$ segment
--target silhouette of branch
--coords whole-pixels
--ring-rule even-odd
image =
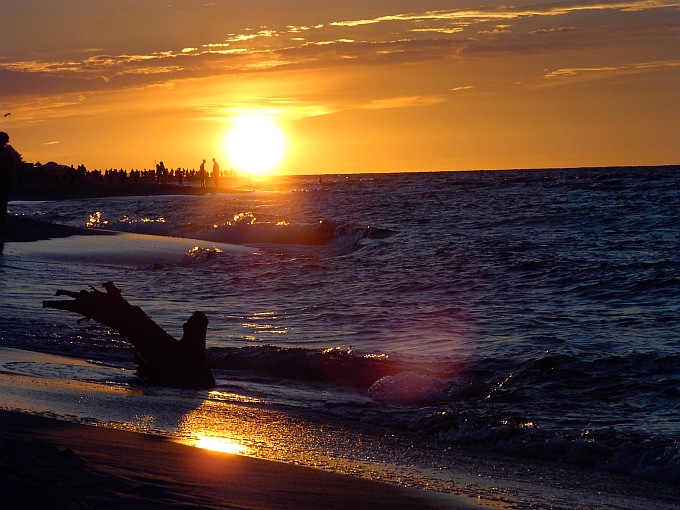
[[[111,282],[103,283],[104,292],[90,286],[90,290],[75,292],[64,290],[58,290],[55,296],[68,296],[73,300],[43,300],[43,307],[69,311],[83,316],[79,321],[91,319],[115,330],[133,345],[138,355],[137,362],[140,368],[140,372],[156,384],[181,387],[210,388],[215,386],[215,381],[206,360],[205,353],[205,343],[208,320],[202,312],[195,312],[183,326],[184,332],[182,339],[178,341],[150,319],[140,307],[131,305],[123,298],[120,290]]]

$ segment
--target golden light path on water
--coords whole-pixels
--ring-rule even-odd
[[[402,486],[437,491],[443,497],[457,497],[469,495],[469,488],[480,483],[476,475],[471,476],[457,471],[455,476],[463,488],[456,488],[450,483],[451,472],[436,468],[419,466],[409,457],[413,452],[413,444],[404,444],[395,436],[368,435],[328,424],[316,423],[270,408],[267,402],[259,399],[222,391],[211,391],[208,398],[195,409],[184,414],[172,439],[183,444],[226,454],[241,455],[326,470],[347,475],[394,483]],[[509,508],[499,502],[477,497],[477,504],[495,504],[494,508]],[[401,451],[394,460],[390,452]]]
[[[258,399],[232,393],[212,391],[209,394],[210,399],[205,401],[199,408],[185,415],[178,428],[180,442],[204,449],[226,453],[248,455],[254,453],[248,445],[252,440],[241,437],[237,439],[228,436],[235,433],[241,436],[241,434],[233,429],[239,429],[233,421],[226,419],[228,423],[211,414],[216,406],[210,402],[227,402],[245,404],[257,404],[262,402]]]
[[[308,430],[309,424],[272,409],[267,409],[267,403],[251,397],[220,391],[211,391],[208,399],[202,402],[197,408],[185,413],[177,427],[176,437],[179,442],[210,450],[284,461],[300,461],[298,457],[310,439],[316,435]],[[324,461],[318,461],[318,467],[331,467]],[[324,439],[316,437],[315,443]]]

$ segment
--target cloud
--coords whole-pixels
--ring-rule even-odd
[[[529,34],[534,35],[544,35],[564,33],[575,32],[581,30],[573,26],[571,27],[562,27],[543,29],[534,30],[529,32]]]
[[[587,74],[609,74],[615,72],[619,73],[644,72],[659,70],[680,68],[680,60],[671,60],[669,61],[658,61],[639,63],[629,65],[615,66],[592,67],[572,68],[563,68],[550,72],[545,75],[546,78],[566,77],[579,76]]]
[[[622,65],[584,67],[562,68],[547,72],[544,77],[550,81],[546,83],[561,84],[576,81],[592,80],[616,76],[637,74],[669,70],[680,69],[680,60],[668,60],[666,61],[653,61]]]
[[[345,65],[349,62],[356,65],[413,63],[451,57],[457,54],[466,43],[464,40],[444,39],[432,39],[374,42],[343,40],[307,43],[297,47],[290,47],[277,52],[279,56],[291,66],[316,67],[324,67]]]
[[[545,78],[568,77],[577,76],[587,74],[599,74],[610,73],[622,69],[617,67],[607,66],[602,67],[576,68],[565,68],[556,70],[546,74]]]
[[[509,20],[526,17],[551,16],[559,16],[576,12],[598,10],[617,10],[627,12],[636,12],[661,8],[678,7],[680,4],[674,0],[638,0],[614,2],[597,1],[590,3],[586,0],[580,3],[574,2],[566,2],[559,4],[551,4],[547,3],[524,7],[507,7],[503,6],[495,7],[491,6],[486,9],[472,10],[458,9],[429,11],[421,13],[386,15],[373,18],[333,22],[329,25],[344,27],[356,27],[391,22],[449,22],[457,22],[463,25],[469,25],[482,22]]]
[[[360,108],[372,110],[386,109],[407,108],[425,106],[441,103],[446,101],[445,98],[438,96],[421,96],[416,95],[412,96],[393,97],[374,100],[362,105]]]
[[[489,30],[482,30],[477,33],[481,35],[483,34],[486,35],[494,35],[506,33],[510,32],[511,25],[503,24],[499,24],[501,25],[496,25],[493,29]]]
[[[459,33],[464,31],[464,28],[460,27],[429,27],[425,28],[415,28],[410,30],[411,33],[431,33],[449,35]]]
[[[489,55],[552,52],[560,45],[579,45],[578,35],[585,31],[582,14],[592,11],[616,11],[630,13],[677,8],[680,4],[677,0],[635,0],[610,2],[581,0],[576,2],[550,3],[513,7],[502,6],[474,9],[453,9],[388,14],[372,17],[329,21],[324,23],[248,29],[227,34],[220,40],[207,41],[202,44],[178,45],[178,50],[162,49],[144,54],[75,53],[71,58],[22,60],[0,59],[0,79],[3,83],[3,92],[9,96],[48,90],[56,92],[104,90],[119,87],[132,87],[160,83],[164,81],[291,68],[322,68],[334,66],[400,64],[462,57],[471,58]],[[606,38],[608,27],[587,27],[593,33],[599,31]],[[649,30],[660,29],[649,25]],[[571,14],[580,14],[572,20]]]

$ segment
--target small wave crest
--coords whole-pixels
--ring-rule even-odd
[[[395,374],[398,370],[396,364],[385,357],[368,355],[358,355],[351,349],[334,348],[322,350],[265,345],[263,346],[233,347],[224,348],[218,347],[208,349],[208,361],[212,368],[224,370],[241,371],[270,376],[315,382],[330,383],[365,390],[382,377]]]
[[[291,245],[310,246],[324,249],[332,255],[339,255],[352,252],[361,247],[362,240],[371,239],[384,239],[394,234],[392,230],[367,226],[361,227],[348,224],[322,220],[315,224],[263,223],[255,222],[253,218],[246,217],[242,220],[202,230],[198,235],[203,239],[225,243],[260,246],[272,246]]]
[[[219,248],[214,247],[210,248],[195,246],[187,251],[184,257],[184,261],[187,263],[199,263],[210,260],[217,255],[218,255],[224,252]]]
[[[105,227],[112,230],[121,232],[159,236],[180,237],[229,244],[264,247],[269,246],[304,246],[322,248],[325,254],[340,255],[354,251],[361,247],[362,243],[389,238],[396,233],[391,229],[368,226],[359,226],[322,220],[315,224],[291,224],[284,222],[257,222],[252,214],[242,213],[227,223],[204,226],[191,224],[181,225],[173,225],[162,219],[138,221],[126,218],[113,222],[108,222]],[[88,225],[93,228],[101,228],[101,225]]]
[[[374,383],[368,390],[368,394],[376,400],[384,402],[402,404],[413,404],[431,402],[442,397],[449,386],[449,382],[438,377],[414,372],[403,372],[392,375],[388,375],[383,377]]]
[[[352,388],[366,394],[376,401],[401,405],[432,404],[445,398],[452,382],[461,371],[459,365],[395,359],[382,354],[360,354],[349,348],[313,349],[265,345],[257,346],[221,348],[217,347],[208,349],[209,364],[215,369],[246,372],[250,375],[255,374]]]

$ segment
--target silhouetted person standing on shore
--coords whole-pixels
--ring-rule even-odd
[[[212,159],[213,163],[212,177],[214,181],[215,187],[217,190],[219,186],[219,180],[220,176],[219,174],[220,170],[219,165],[216,160],[215,158]]]
[[[9,191],[11,180],[11,175],[15,165],[15,158],[12,149],[8,146],[9,138],[8,134],[4,132],[0,132],[0,243],[4,240],[6,232],[7,214],[7,210]]]
[[[206,160],[204,159],[201,164],[200,166],[199,173],[199,179],[200,187],[205,187],[205,183],[206,173],[205,166]]]
[[[160,184],[164,178],[167,171],[164,165],[163,161],[162,161],[156,165],[156,184]]]

